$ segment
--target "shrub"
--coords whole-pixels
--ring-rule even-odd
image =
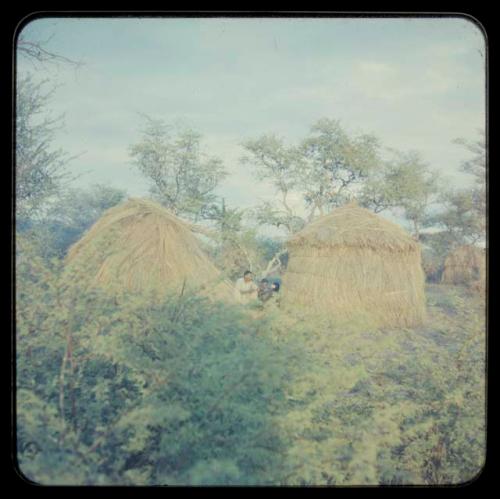
[[[21,471],[33,481],[45,484],[79,484],[330,485],[420,484],[459,483],[472,479],[480,470],[485,456],[485,347],[484,300],[455,287],[428,285],[428,317],[426,325],[412,329],[374,329],[369,321],[342,322],[333,318],[309,318],[274,307],[252,310],[210,302],[196,295],[169,296],[162,304],[131,294],[115,299],[85,286],[84,278],[64,279],[60,260],[40,258],[37,246],[19,237],[16,276],[17,455]]]
[[[26,251],[18,266],[17,325],[17,449],[21,471],[33,481],[45,484],[134,484],[197,483],[219,466],[213,463],[231,463],[227,473],[212,476],[210,483],[220,479],[222,483],[267,483],[280,467],[282,442],[275,423],[283,409],[284,390],[288,377],[288,352],[264,335],[265,321],[251,321],[242,309],[219,303],[213,304],[197,296],[171,296],[161,304],[153,304],[138,296],[130,295],[114,300],[96,291],[86,291],[80,282],[64,283],[58,264],[51,267]]]

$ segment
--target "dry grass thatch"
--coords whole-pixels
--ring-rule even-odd
[[[71,247],[66,260],[68,269],[81,269],[90,275],[92,285],[99,286],[109,291],[119,293],[127,290],[155,295],[160,297],[169,291],[193,290],[210,297],[232,300],[233,292],[231,284],[224,280],[218,270],[200,248],[198,242],[185,223],[154,202],[140,199],[131,199],[125,203],[112,208],[105,213],[76,244]]]
[[[441,282],[447,284],[466,284],[476,288],[484,287],[486,276],[486,265],[485,250],[474,246],[466,245],[457,248],[448,255],[445,260],[443,274],[442,272]]]
[[[289,255],[288,267],[283,280],[283,305],[291,307],[305,307],[311,312],[324,314],[345,319],[359,314],[367,316],[373,324],[384,326],[412,326],[421,323],[425,316],[424,275],[421,264],[420,246],[400,227],[353,203],[351,203],[325,216],[317,219],[291,238],[288,243]]]

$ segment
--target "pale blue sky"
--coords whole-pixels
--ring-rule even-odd
[[[75,173],[88,172],[78,180],[78,186],[99,182],[125,188],[132,196],[147,194],[146,183],[129,163],[128,148],[139,137],[141,112],[168,121],[181,120],[202,132],[206,151],[222,158],[231,174],[218,191],[232,204],[247,207],[274,196],[271,188],[253,181],[249,171],[239,165],[238,158],[243,154],[240,141],[273,131],[293,142],[304,136],[313,122],[322,117],[339,119],[348,130],[372,133],[379,137],[385,146],[403,150],[419,150],[431,167],[449,176],[452,184],[459,185],[468,180],[457,171],[467,152],[451,142],[455,137],[477,138],[477,128],[485,128],[485,39],[478,27],[464,18],[348,19],[168,19],[62,19],[48,18],[33,21],[24,28],[23,35],[35,39],[52,38],[46,48],[85,63],[77,70],[63,67],[36,70],[38,76],[60,84],[53,102],[54,112],[65,112],[66,127],[57,137],[57,144],[72,154],[84,153],[70,165]],[[20,59],[18,71],[33,70],[32,66]]]

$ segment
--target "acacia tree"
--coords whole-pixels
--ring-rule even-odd
[[[55,132],[63,126],[63,116],[50,114],[49,105],[56,89],[47,79],[39,80],[29,71],[22,72],[19,70],[16,81],[16,123],[15,138],[16,214],[19,219],[29,219],[41,214],[40,212],[46,201],[59,192],[63,179],[68,176],[65,167],[72,158],[60,148],[54,147]],[[17,40],[17,54],[19,58],[32,64],[37,68],[53,64],[62,64],[77,67],[83,64],[47,49],[48,40],[34,40],[21,33]]]
[[[487,178],[486,163],[486,143],[484,131],[480,130],[478,139],[474,141],[468,141],[462,138],[455,139],[454,143],[464,147],[473,155],[461,164],[461,170],[472,175],[474,184],[471,188],[457,193],[465,200],[461,203],[452,197],[448,204],[448,215],[459,210],[466,211],[466,224],[461,224],[461,219],[456,226],[459,230],[463,232],[462,226],[466,229],[464,234],[465,238],[475,242],[484,239],[486,230],[486,182]],[[452,229],[452,225],[448,224],[448,229]],[[462,205],[466,202],[465,206]]]
[[[264,202],[254,211],[255,219],[260,223],[274,226],[279,228],[283,227],[288,233],[292,233],[301,228],[305,222],[296,213],[295,209],[290,205],[289,197],[292,192],[298,188],[300,182],[299,167],[302,160],[298,148],[286,146],[283,139],[274,134],[264,135],[257,139],[244,141],[243,146],[247,153],[241,159],[242,164],[255,168],[252,172],[256,179],[270,182],[278,195],[277,199],[273,202]]]
[[[265,135],[258,139],[246,141],[243,145],[247,153],[242,159],[243,164],[252,164],[255,168],[254,173],[257,179],[270,181],[275,188],[278,195],[277,201],[263,203],[256,211],[257,221],[286,229],[288,233],[294,233],[315,217],[329,212],[331,208],[342,204],[348,199],[358,193],[360,187],[379,163],[379,142],[374,136],[365,134],[351,135],[344,130],[338,121],[324,118],[319,120],[311,127],[309,135],[295,146],[286,146],[283,140],[273,135]],[[300,216],[289,201],[291,194],[299,194],[302,200],[305,215]]]
[[[484,130],[478,130],[479,137],[474,141],[469,141],[463,138],[458,138],[453,141],[453,143],[465,147],[473,156],[466,160],[461,164],[462,171],[473,175],[477,187],[485,188],[486,176],[486,139]]]
[[[456,139],[454,143],[463,146],[471,153],[471,157],[461,164],[461,170],[472,175],[473,185],[467,188],[443,190],[440,200],[442,209],[430,218],[430,223],[442,230],[438,233],[428,236],[429,242],[435,252],[440,255],[441,259],[454,247],[466,244],[476,244],[485,240],[486,230],[486,148],[484,132],[480,131],[480,137],[475,141],[468,141],[462,138]]]
[[[322,215],[333,207],[343,204],[350,198],[356,195],[360,187],[380,163],[379,153],[380,145],[378,140],[375,136],[367,134],[351,135],[340,125],[339,121],[324,118],[317,121],[311,128],[309,136],[301,142],[300,149],[303,160],[299,169],[299,175],[304,192],[304,198],[310,211],[309,220],[311,220],[317,212]]]
[[[145,116],[146,123],[140,140],[129,148],[133,163],[150,182],[150,191],[153,197],[174,213],[181,215],[195,221],[199,220],[207,209],[216,199],[215,190],[219,183],[226,175],[220,158],[207,156],[201,149],[201,135],[190,129],[174,129],[161,121]]]
[[[485,224],[485,217],[483,212],[482,216],[476,211],[476,200],[470,189],[464,189],[460,190],[451,190],[443,194],[442,201],[444,206],[444,210],[432,219],[447,234],[451,246],[466,244],[475,244],[484,238]]]
[[[68,155],[62,149],[53,147],[54,135],[62,123],[62,116],[51,116],[47,111],[48,103],[53,95],[53,90],[46,91],[47,81],[35,82],[31,74],[19,79],[17,83],[16,102],[16,197],[16,214],[21,218],[34,216],[45,202],[59,190],[62,181],[67,175],[65,167],[69,159]]]
[[[431,170],[418,152],[413,151],[406,153],[392,151],[393,157],[382,164],[380,168],[372,177],[368,178],[362,190],[359,198],[362,205],[376,212],[390,210],[401,213],[408,222],[415,239],[420,240],[422,229],[429,225],[430,212],[437,201],[441,186],[440,175],[436,172]]]

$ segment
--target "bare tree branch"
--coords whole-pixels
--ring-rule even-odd
[[[48,42],[36,42],[27,40],[25,37],[21,36],[18,38],[17,49],[20,54],[35,62],[46,63],[63,63],[75,67],[81,67],[84,63],[81,61],[77,61],[56,53],[50,51],[44,48],[44,45]]]

